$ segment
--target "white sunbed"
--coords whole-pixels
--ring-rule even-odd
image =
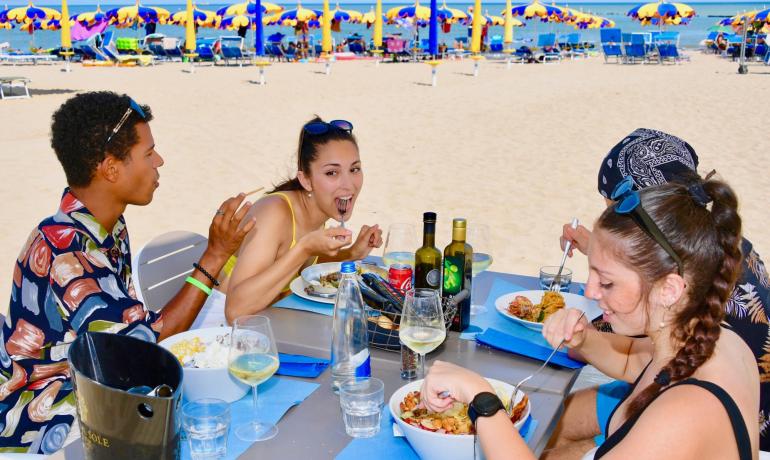
[[[30,80],[24,77],[0,77],[0,99],[14,99],[31,98],[27,84]],[[14,95],[13,88],[21,88],[24,92],[22,93]]]

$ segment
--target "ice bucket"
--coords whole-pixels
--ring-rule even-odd
[[[68,355],[77,402],[77,411],[86,459],[92,460],[153,459],[179,459],[180,424],[178,420],[182,395],[183,371],[177,359],[168,351],[158,345],[128,336],[106,333],[95,333],[89,332],[81,335],[71,344]],[[140,386],[154,389],[163,384],[170,386],[173,391],[170,396],[151,396],[125,391]]]

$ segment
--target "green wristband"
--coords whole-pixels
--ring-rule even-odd
[[[196,279],[191,276],[188,276],[185,281],[190,284],[196,287],[202,291],[208,296],[210,296],[212,291],[211,288],[210,288],[200,281]]]

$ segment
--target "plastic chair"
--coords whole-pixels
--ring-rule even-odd
[[[184,284],[186,278],[193,270],[192,264],[198,261],[205,250],[207,245],[207,238],[196,233],[185,231],[174,231],[157,236],[140,249],[136,255],[132,264],[134,268],[132,275],[137,296],[151,311],[158,311],[164,306],[177,294]]]
[[[546,34],[539,34],[538,39],[537,47],[543,50],[543,62],[547,62],[550,60],[555,60],[560,63],[561,59],[561,55],[560,51],[556,47],[556,35],[553,33]]]
[[[605,62],[606,64],[610,58],[615,58],[619,64],[623,59],[623,51],[621,46],[622,42],[622,34],[621,29],[613,28],[609,28],[600,30],[600,39]]]

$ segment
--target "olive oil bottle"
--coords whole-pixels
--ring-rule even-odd
[[[435,246],[435,241],[436,213],[432,212],[424,212],[423,217],[424,228],[423,235],[423,245],[415,252],[415,273],[414,288],[426,288],[438,290],[441,288],[441,276],[442,254]]]
[[[452,298],[465,291],[465,298],[457,304],[457,312],[452,320],[450,329],[454,331],[463,331],[469,327],[470,319],[472,268],[472,247],[466,241],[467,220],[461,218],[453,219],[452,242],[444,249],[444,257],[442,283],[442,296],[443,304],[447,305]]]

